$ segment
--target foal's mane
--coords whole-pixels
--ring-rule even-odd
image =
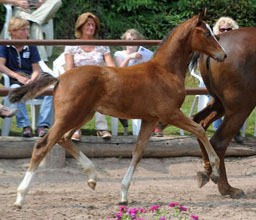
[[[170,35],[173,35],[176,31],[176,30],[180,28],[181,24],[182,26],[187,24],[187,22],[184,23],[182,23],[176,26],[172,29],[171,29],[167,35],[166,35],[158,46],[156,52],[154,53],[154,57],[158,52],[159,50],[162,46],[167,40],[169,37],[173,37]],[[196,16],[195,15],[192,19],[194,20]]]

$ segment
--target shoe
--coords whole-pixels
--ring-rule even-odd
[[[30,126],[25,127],[23,128],[22,137],[32,137],[32,130]]]
[[[156,127],[153,132],[153,136],[158,137],[163,137],[164,136],[163,132],[159,131]]]
[[[239,131],[236,136],[234,138],[235,142],[239,143],[243,143],[244,137],[243,139],[243,135],[242,137]]]
[[[47,132],[46,127],[42,126],[38,127],[36,131],[36,135],[39,137],[41,137],[45,136]]]
[[[78,130],[72,135],[71,139],[75,141],[80,141],[81,135],[81,130],[80,129]]]
[[[6,106],[2,106],[0,109],[0,117],[4,118],[7,117],[11,117],[15,115],[18,111],[18,109],[14,108],[10,108]]]
[[[97,131],[97,136],[101,136],[102,138],[107,140],[111,139],[112,135],[107,131],[101,130],[103,131]]]

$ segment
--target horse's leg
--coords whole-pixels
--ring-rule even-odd
[[[57,142],[63,134],[60,132],[62,131],[57,129],[58,126],[55,122],[53,126],[44,137],[37,142],[35,144],[33,150],[32,156],[29,167],[22,181],[18,187],[17,192],[17,198],[15,203],[16,207],[21,208],[23,204],[25,196],[27,193],[29,189],[29,187],[31,183],[35,173],[40,163],[45,156]]]
[[[88,176],[88,184],[90,188],[94,190],[96,185],[96,179],[97,181],[96,174],[96,170],[94,165],[89,158],[85,155],[79,150],[75,146],[70,138],[71,137],[73,132],[72,132],[66,136],[69,136],[67,137],[63,137],[58,143],[76,159],[77,159],[84,169]]]
[[[178,109],[173,114],[170,123],[171,124],[177,127],[190,132],[196,136],[202,143],[207,153],[207,155],[209,159],[211,167],[212,167],[211,178],[216,184],[218,179],[219,173],[219,158],[213,148],[209,141],[205,131],[202,126],[201,126],[186,116]]]
[[[205,108],[193,116],[193,120],[199,124],[206,130],[212,122],[219,118],[223,116],[224,112],[224,108],[220,101],[216,99],[212,98],[211,100]],[[203,187],[205,184],[209,182],[211,173],[212,171],[208,156],[206,151],[203,145],[200,141],[201,140],[197,139],[202,153],[202,158],[204,162],[204,172],[200,171],[201,172],[197,172],[197,176],[196,176],[199,188]]]
[[[242,197],[246,194],[240,189],[232,187],[228,182],[225,166],[224,159],[225,153],[230,142],[237,132],[241,127],[246,119],[249,115],[253,108],[246,106],[249,108],[241,110],[238,112],[233,112],[226,110],[226,113],[223,122],[210,141],[220,158],[220,176],[218,182],[218,188],[221,195],[229,195],[233,198],[237,198]]]
[[[133,150],[133,153],[132,160],[128,169],[122,181],[121,186],[121,195],[120,204],[127,204],[128,202],[128,191],[132,178],[132,177],[137,165],[142,157],[147,146],[149,140],[152,134],[152,132],[156,124],[156,120],[155,122],[150,122],[142,121],[140,132],[136,142],[136,144]]]
[[[70,139],[72,135],[76,130],[76,129],[80,128],[83,123],[89,121],[93,117],[94,113],[93,112],[87,116],[84,120],[79,120],[77,127],[73,128],[74,124],[70,125],[69,121],[60,120],[56,117],[54,124],[45,136],[36,143],[35,143],[29,167],[22,181],[17,190],[17,198],[15,203],[16,207],[21,208],[23,204],[25,196],[27,193],[35,173],[40,163],[45,156],[58,141],[63,137],[62,139]],[[86,156],[81,153],[79,160],[84,166],[89,174],[89,179],[91,183],[88,183],[91,188],[94,188],[96,184],[95,170],[94,166]],[[67,149],[76,159],[78,154],[73,153],[77,151],[68,145]],[[64,148],[66,148],[66,144],[61,142]],[[69,149],[73,149],[73,151],[71,150]]]

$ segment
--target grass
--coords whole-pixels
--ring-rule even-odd
[[[83,126],[82,131],[83,135],[96,135],[95,124],[95,122],[94,118],[89,122]],[[255,120],[255,114],[256,110],[254,108],[254,110],[249,117],[249,119],[246,132],[246,136],[249,137],[253,137]],[[187,96],[186,96],[185,100],[181,108],[184,113],[188,116],[190,112],[195,96],[189,95]],[[51,69],[52,67],[52,62],[63,52],[64,48],[63,46],[53,47],[53,54],[51,58],[49,60],[48,65]],[[21,135],[22,129],[16,127],[16,122],[15,118],[13,118],[12,123],[10,134],[10,136],[19,136]],[[187,75],[185,83],[186,87],[197,87],[198,83],[198,81],[193,77],[191,75]],[[180,130],[177,128],[173,126],[168,126],[164,131],[165,136],[166,135],[180,135]],[[214,130],[212,129],[212,125],[208,128],[207,133],[210,137],[214,134]],[[119,123],[119,135],[122,135],[124,130],[120,122]],[[132,135],[132,131],[131,120],[129,120],[129,135]],[[107,119],[110,130],[111,129],[110,118],[111,117],[107,116]],[[31,107],[27,106],[29,114],[31,120],[30,108]],[[192,135],[192,134],[185,131],[185,135]],[[2,120],[0,120],[0,128],[2,128]]]

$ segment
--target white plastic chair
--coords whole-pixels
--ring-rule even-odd
[[[42,104],[43,100],[44,99],[33,99],[25,102],[26,105],[30,105],[31,109],[32,124],[31,125],[32,129],[35,130],[36,128],[37,123],[40,110],[40,105]],[[10,131],[12,119],[12,116],[11,118],[7,118],[3,119],[2,127],[1,136],[8,136]],[[54,77],[54,72],[43,62],[45,61],[40,61],[39,63],[40,67],[43,72],[47,72],[53,75]],[[4,85],[6,88],[10,88],[10,79],[7,75],[2,73],[2,76],[4,80]],[[3,99],[3,105],[10,107],[12,107],[12,103],[11,105],[10,103],[7,96],[6,95]]]
[[[1,34],[1,38],[5,39],[9,39],[8,28],[8,23],[9,21],[12,17],[12,6],[9,4],[4,4],[4,6],[6,10],[5,21]]]
[[[3,28],[1,35],[1,38],[6,39],[10,39],[10,37],[8,31],[8,23],[9,21],[12,17],[12,5],[8,4],[4,4],[4,6],[6,10],[5,22]],[[53,40],[54,38],[54,32],[53,19],[50,19],[46,24],[42,25],[41,29],[45,37],[45,39]],[[53,54],[52,53],[53,46],[45,46],[48,58],[49,57]]]

